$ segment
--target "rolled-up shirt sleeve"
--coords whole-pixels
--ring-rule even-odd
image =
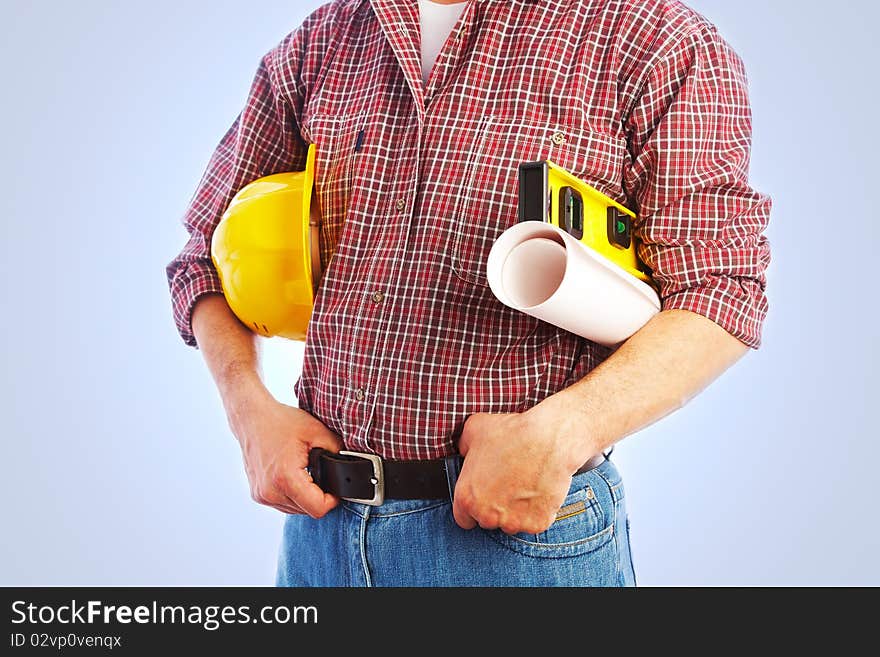
[[[657,57],[625,122],[633,161],[624,178],[625,190],[638,209],[639,219],[636,225],[640,257],[653,270],[653,279],[659,288],[663,310],[684,309],[706,316],[749,347],[759,348],[763,326],[768,309],[765,273],[770,260],[770,246],[763,234],[769,220],[771,198],[753,189],[748,182],[752,126],[746,76],[742,61],[709,23],[696,22],[675,39]]]
[[[243,187],[258,178],[276,173],[304,169],[307,150],[298,130],[301,107],[299,91],[294,84],[281,89],[273,73],[282,65],[289,69],[296,66],[298,49],[302,46],[300,30],[294,32],[261,60],[249,92],[245,106],[219,143],[183,216],[183,223],[190,236],[183,249],[165,268],[172,300],[173,313],[178,332],[188,345],[197,346],[191,326],[191,314],[196,301],[205,294],[222,292],[220,281],[210,256],[211,239],[223,213],[236,193]]]

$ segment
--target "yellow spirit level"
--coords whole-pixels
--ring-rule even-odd
[[[519,167],[519,222],[538,221],[549,223],[561,229],[640,280],[650,284],[649,269],[638,260],[633,232],[633,223],[636,218],[635,213],[571,174],[563,168],[548,160],[522,163]]]

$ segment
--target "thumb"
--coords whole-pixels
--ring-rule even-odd
[[[343,449],[343,443],[340,437],[326,429],[315,432],[308,440],[309,449],[322,448],[333,453],[337,453]]]
[[[294,409],[296,421],[293,430],[300,443],[304,444],[308,451],[315,448],[322,448],[333,453],[337,453],[343,449],[343,442],[339,436],[331,430],[320,420],[308,412],[301,409]]]
[[[470,440],[468,434],[463,434],[459,440],[458,445],[458,449],[459,453],[462,457],[466,457],[469,450],[470,444]]]
[[[466,457],[468,452],[469,452],[472,441],[473,431],[468,429],[468,421],[466,420],[461,430],[457,443],[459,453],[462,457]],[[469,419],[474,416],[470,416]]]

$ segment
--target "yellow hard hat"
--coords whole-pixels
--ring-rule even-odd
[[[277,174],[258,179],[241,189],[232,200],[216,229],[212,239],[211,256],[219,275],[227,302],[238,318],[253,331],[267,337],[277,336],[304,341],[321,273],[319,242],[320,213],[312,198],[314,187],[315,145],[310,145],[308,152],[305,171]]]

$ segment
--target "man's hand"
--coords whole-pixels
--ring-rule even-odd
[[[291,514],[307,514],[318,519],[339,504],[336,498],[323,492],[311,479],[305,470],[310,449],[320,447],[336,453],[341,449],[341,440],[318,420],[305,411],[279,403],[264,386],[258,373],[257,337],[237,320],[222,294],[209,294],[198,299],[192,314],[192,327],[202,353],[216,383],[225,408],[230,427],[240,443],[253,498],[258,502]]]
[[[586,461],[633,433],[678,409],[749,351],[746,346],[709,319],[687,310],[662,311],[607,359],[577,383],[550,396],[524,413],[500,415],[477,414],[467,418],[458,449],[466,458],[455,490],[454,515],[461,528],[500,528],[506,532],[538,533],[550,527],[567,491],[572,474]]]
[[[557,430],[556,424],[531,411],[519,414],[476,414],[469,417],[464,426],[459,442],[459,451],[465,459],[454,493],[453,513],[458,525],[465,529],[472,529],[478,525],[485,529],[500,529],[506,533],[541,533],[553,523],[570,487],[573,474],[592,456],[582,436],[569,438]]]
[[[241,446],[252,497],[256,502],[289,514],[307,514],[315,518],[321,518],[338,504],[338,499],[322,491],[312,480],[306,470],[310,449],[321,448],[337,453],[342,447],[340,438],[307,412],[279,403],[272,396],[257,389],[253,400],[242,409],[228,413],[230,426]]]

